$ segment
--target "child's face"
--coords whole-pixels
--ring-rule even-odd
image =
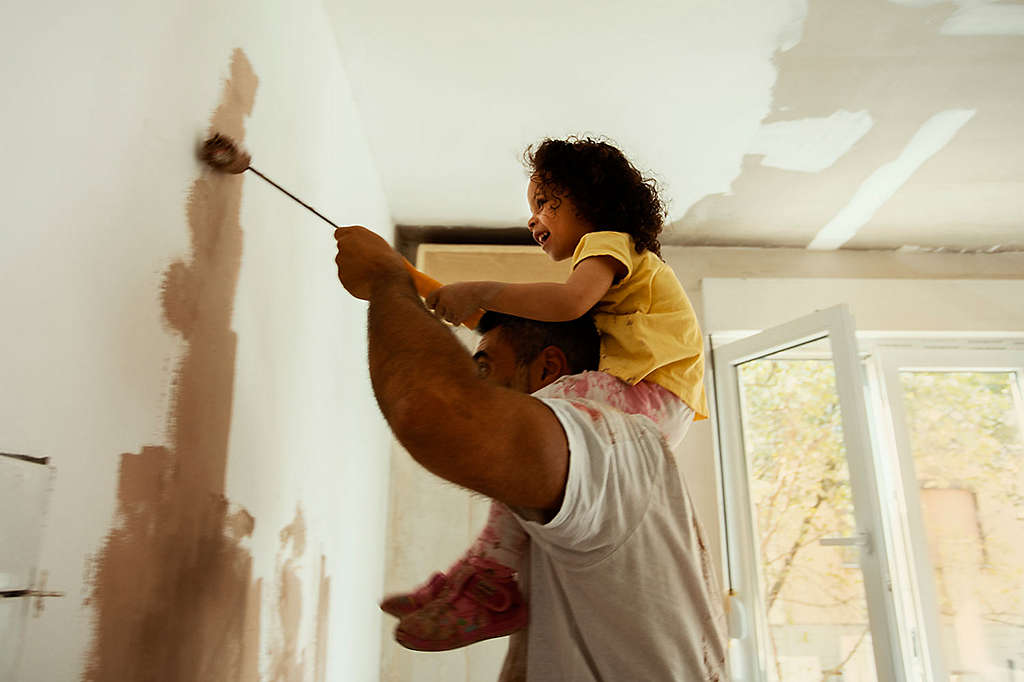
[[[534,238],[548,256],[557,262],[572,257],[581,238],[594,229],[590,224],[577,214],[577,209],[570,196],[554,196],[550,190],[542,187],[531,178],[527,192],[527,196],[531,214],[528,226]]]

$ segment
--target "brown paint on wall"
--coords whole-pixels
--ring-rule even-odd
[[[45,603],[47,598],[41,595],[48,592],[47,588],[49,576],[49,571],[45,570],[41,570],[37,579],[35,588],[40,595],[35,598],[32,607],[32,612],[33,618],[38,618],[42,616],[45,610]]]
[[[243,653],[240,657],[241,663],[236,679],[245,682],[255,682],[259,680],[259,660],[261,621],[262,588],[263,582],[261,578],[251,584],[245,615],[245,621],[241,647]]]
[[[297,509],[295,519],[280,532],[281,551],[278,560],[278,581],[277,626],[274,639],[270,647],[270,682],[303,682],[305,669],[304,657],[300,651],[298,639],[302,612],[302,584],[299,576],[300,560],[306,546],[306,528],[301,509]]]
[[[268,649],[270,663],[268,682],[304,682],[307,678],[306,671],[311,663],[313,667],[313,679],[317,682],[324,682],[326,678],[327,643],[330,594],[330,578],[326,573],[326,556],[320,555],[320,576],[317,597],[315,631],[312,647],[302,646],[299,640],[300,624],[303,617],[301,569],[301,560],[307,546],[305,521],[301,509],[297,509],[294,520],[280,532],[280,546],[277,570],[278,595],[276,613],[276,622]]]
[[[319,587],[316,631],[315,674],[314,678],[316,682],[325,682],[326,678],[327,643],[328,643],[329,631],[330,577],[326,573],[326,557],[321,554],[320,569],[320,583]]]
[[[239,219],[242,177],[206,171],[192,186],[187,208],[192,247],[191,260],[172,263],[165,275],[162,299],[166,321],[186,339],[186,350],[176,372],[169,421],[170,445],[143,447],[138,454],[122,454],[119,478],[117,520],[95,562],[90,600],[95,607],[95,633],[84,678],[89,681],[229,682],[258,680],[260,582],[251,584],[252,557],[243,544],[254,528],[254,518],[243,509],[232,513],[224,492],[235,367],[236,337],[230,326],[242,250],[242,231]],[[243,51],[235,50],[220,104],[212,116],[210,129],[244,140],[244,119],[251,111],[258,81]]]

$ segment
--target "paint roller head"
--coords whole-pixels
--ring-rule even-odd
[[[199,152],[200,159],[212,168],[218,171],[235,174],[243,173],[249,167],[251,160],[251,155],[237,145],[230,137],[218,133],[206,140]]]

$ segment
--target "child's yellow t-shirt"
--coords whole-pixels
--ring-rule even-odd
[[[696,419],[707,418],[707,404],[704,386],[704,342],[692,305],[674,273],[660,258],[650,251],[638,255],[631,235],[619,232],[598,231],[585,234],[576,248],[572,261],[573,270],[584,259],[597,256],[609,256],[626,266],[626,274],[613,285],[593,309],[593,318],[601,336],[600,369],[634,385],[644,379],[657,384],[674,393],[694,411]]]

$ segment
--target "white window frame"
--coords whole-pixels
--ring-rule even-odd
[[[744,654],[732,659],[733,674],[737,679],[761,682],[768,679],[768,624],[764,604],[761,569],[756,540],[756,523],[748,491],[750,475],[742,438],[741,407],[737,368],[743,363],[827,337],[831,343],[854,506],[856,533],[867,540],[860,548],[859,557],[864,582],[878,681],[903,680],[905,670],[889,576],[887,550],[891,546],[878,494],[873,447],[865,400],[865,379],[861,367],[853,317],[847,305],[838,305],[713,349],[715,418],[718,428],[717,439],[723,479],[724,509],[728,524],[726,542],[730,585],[737,591],[731,607],[735,612],[748,614],[749,627],[736,625],[735,615],[729,633]]]
[[[879,413],[886,422],[885,437],[879,444],[883,458],[892,463],[889,472],[894,482],[895,507],[900,508],[893,521],[900,526],[893,534],[899,541],[891,550],[897,563],[906,565],[906,575],[896,577],[913,596],[914,615],[923,632],[913,640],[926,666],[925,680],[948,680],[948,668],[942,652],[939,614],[933,570],[930,561],[912,452],[900,378],[900,371],[973,371],[980,370],[1014,372],[1017,379],[1015,403],[1020,414],[1020,423],[1024,426],[1024,402],[1020,398],[1024,382],[1024,342],[1015,336],[998,339],[971,338],[959,339],[880,339],[863,344],[870,349],[872,378]]]

